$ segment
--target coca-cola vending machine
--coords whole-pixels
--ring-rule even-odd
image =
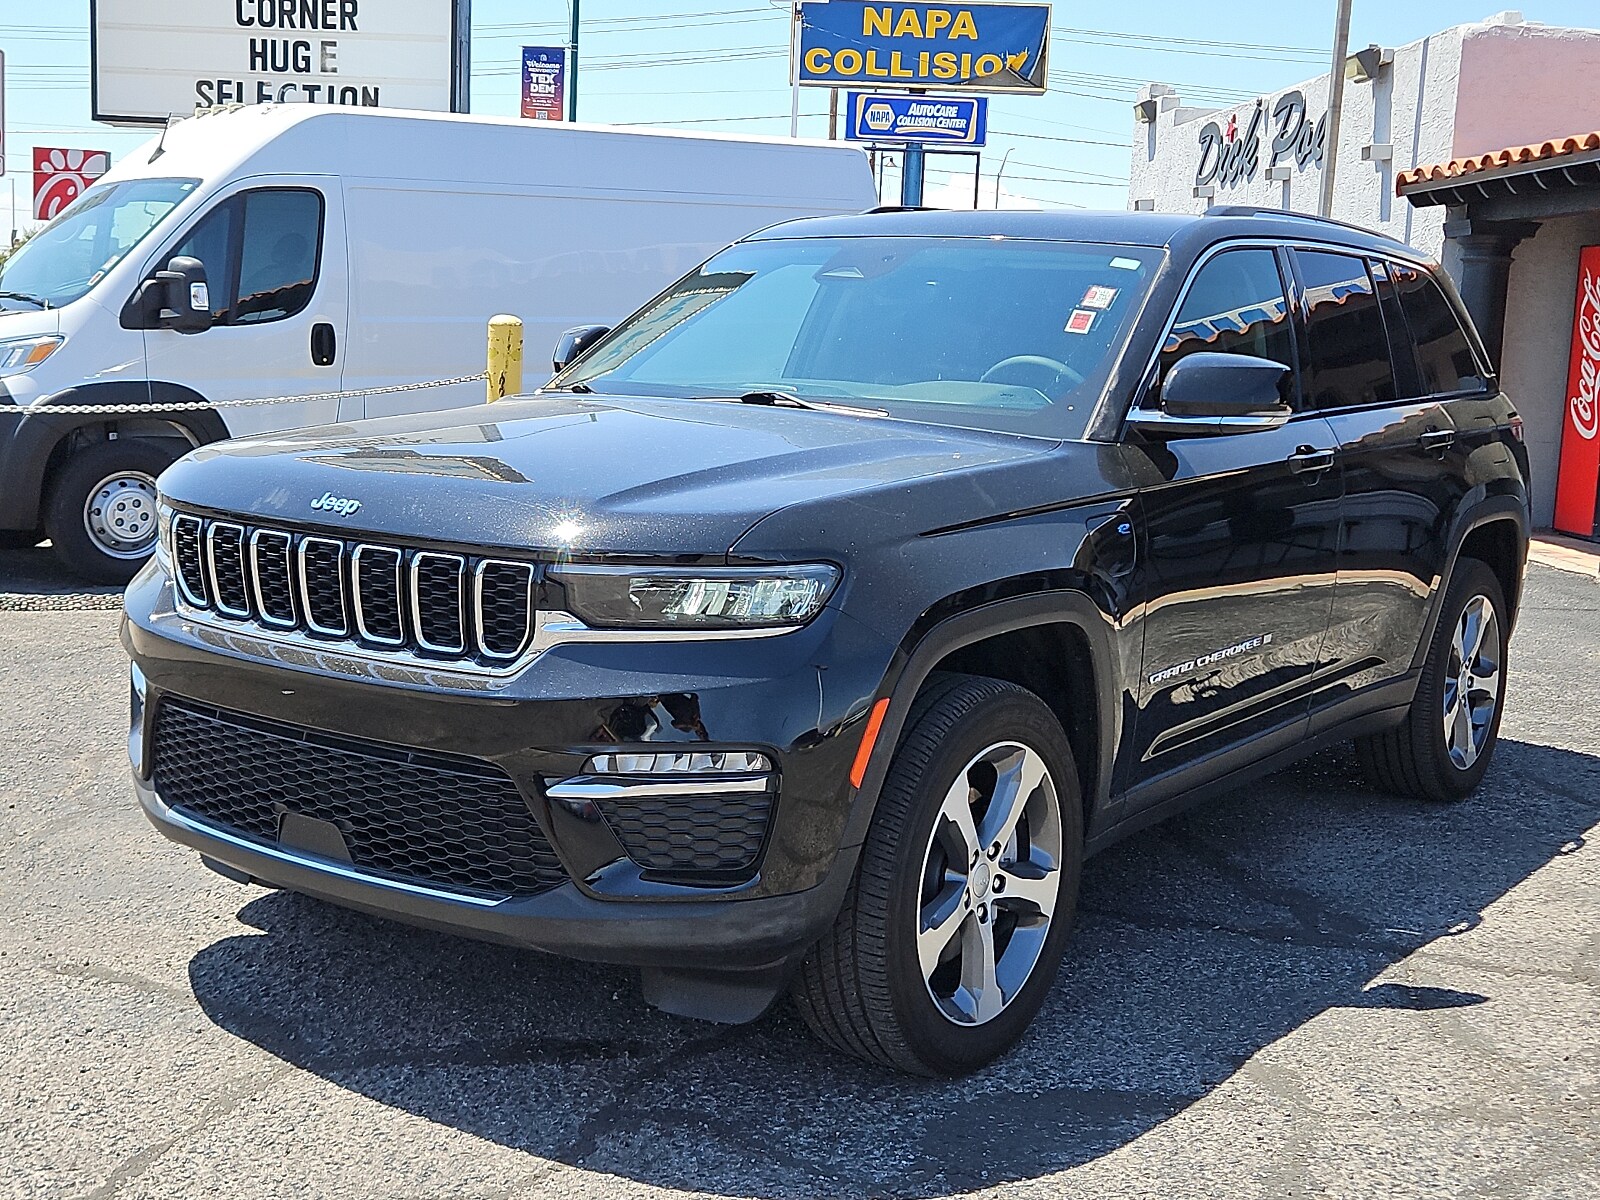
[[[1567,390],[1562,427],[1561,452],[1556,492],[1554,523],[1557,530],[1589,539],[1600,540],[1600,435],[1600,246],[1587,246],[1581,251]]]

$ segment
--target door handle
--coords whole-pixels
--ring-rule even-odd
[[[1418,445],[1425,452],[1442,454],[1454,443],[1456,435],[1454,430],[1446,429],[1430,429],[1419,436]]]
[[[312,326],[310,334],[310,351],[313,364],[317,366],[329,366],[334,363],[336,356],[336,334],[333,326],[326,322],[318,322]]]
[[[1291,471],[1302,474],[1323,472],[1331,468],[1335,461],[1335,452],[1331,449],[1317,449],[1310,446],[1300,446],[1287,460]]]

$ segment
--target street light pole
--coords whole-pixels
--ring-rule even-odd
[[[570,60],[568,66],[568,105],[567,120],[575,122],[577,118],[578,98],[578,80],[580,17],[580,0],[569,0],[570,26],[569,34]]]
[[[995,176],[993,208],[998,210],[998,206],[1002,176],[1010,155],[1014,147],[1006,149]]]
[[[1329,88],[1328,110],[1326,118],[1324,154],[1319,211],[1321,216],[1330,217],[1332,212],[1345,78],[1345,62],[1347,57],[1352,0],[1338,0]]]

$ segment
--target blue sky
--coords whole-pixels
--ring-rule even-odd
[[[1142,81],[1171,82],[1189,103],[1226,103],[1313,76],[1325,69],[1335,0],[1235,0],[1227,4],[1172,0],[1115,3],[1055,0],[1051,94],[992,100],[990,144],[981,167],[988,182],[1009,149],[1004,179],[1008,202],[1123,208],[1132,126],[1130,103]],[[788,132],[787,19],[784,9],[761,0],[637,0],[586,3],[580,114],[586,120],[782,135]],[[0,189],[0,213],[9,207],[15,179],[16,222],[26,222],[33,144],[106,149],[117,159],[149,135],[95,124],[89,119],[88,0],[0,0],[0,45],[7,57],[8,182]],[[566,0],[473,0],[473,112],[514,114],[520,45],[563,42],[567,18]],[[1447,0],[1355,0],[1352,46],[1402,44],[1448,26],[1491,15],[1493,1]],[[1600,20],[1595,0],[1529,0],[1522,9],[1527,20],[1589,26]],[[802,135],[825,136],[827,93],[822,88],[802,90]],[[930,187],[964,188],[970,196],[972,166],[930,166]]]

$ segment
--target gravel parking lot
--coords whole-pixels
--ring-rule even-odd
[[[1328,754],[1122,844],[1091,862],[1070,963],[1020,1051],[972,1080],[930,1084],[887,1075],[822,1051],[786,1009],[741,1029],[684,1023],[645,1008],[631,974],[451,939],[222,880],[148,828],[124,780],[126,680],[112,595],[76,598],[37,552],[0,555],[0,676],[10,737],[0,760],[0,1047],[0,1196],[484,1198],[548,1196],[931,1197],[970,1192],[1003,1197],[1596,1197],[1600,1182],[1600,583],[1535,566],[1514,648],[1504,742],[1480,795],[1448,809],[1389,799],[1362,790],[1346,753]]]

